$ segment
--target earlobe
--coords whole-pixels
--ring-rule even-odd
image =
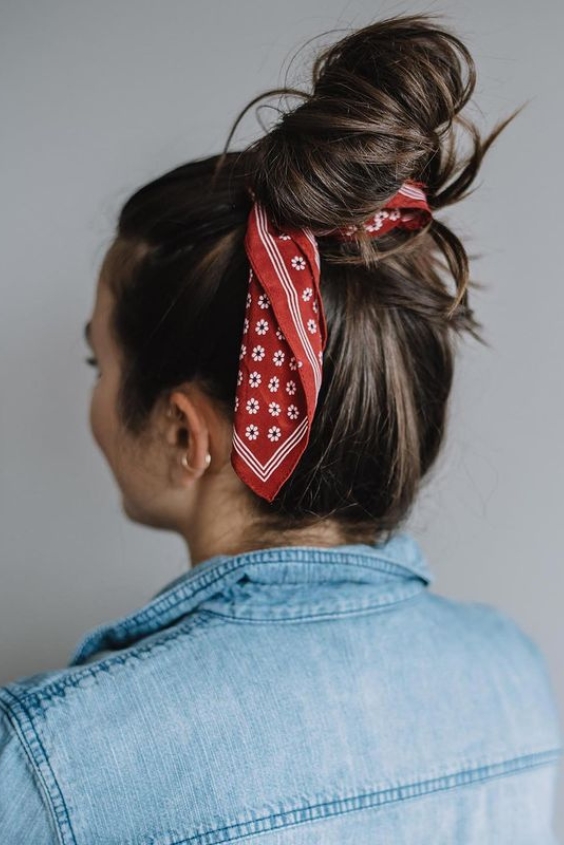
[[[206,415],[198,397],[187,396],[183,391],[177,390],[170,395],[166,415],[167,419],[172,420],[168,427],[169,431],[167,438],[175,453],[174,462],[179,461],[182,467],[194,478],[200,477],[207,469],[211,462],[211,455],[209,451],[209,436]]]

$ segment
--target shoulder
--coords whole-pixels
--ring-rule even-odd
[[[142,741],[139,735],[139,724],[149,726],[164,718],[165,711],[174,709],[174,702],[188,695],[195,704],[207,695],[221,674],[221,662],[233,659],[226,654],[230,637],[222,619],[211,617],[187,624],[178,624],[144,637],[126,647],[99,651],[87,662],[18,678],[0,689],[0,710],[14,727],[36,768],[57,771],[51,762],[56,758],[65,772],[68,764],[96,768],[98,751],[103,747],[110,756],[121,751],[127,756],[127,749]],[[112,746],[105,749],[106,741]]]
[[[420,611],[426,613],[432,628],[431,635],[437,643],[438,654],[445,665],[445,671],[456,671],[452,677],[453,687],[457,681],[456,665],[471,683],[462,688],[474,687],[476,697],[482,694],[490,706],[489,712],[502,719],[505,736],[513,731],[516,742],[526,723],[530,744],[536,748],[562,748],[563,742],[560,715],[552,674],[545,653],[537,640],[510,614],[493,605],[484,602],[456,600],[428,591]]]
[[[59,841],[56,810],[43,786],[41,775],[29,746],[29,738],[26,734],[25,726],[4,702],[0,699],[0,841],[13,844],[32,842],[36,845],[50,845]]]
[[[104,841],[109,829],[117,830],[131,820],[121,812],[131,799],[132,772],[154,771],[156,780],[135,778],[135,794],[139,801],[139,822],[150,826],[155,807],[153,789],[160,794],[172,794],[180,772],[189,777],[181,760],[192,759],[208,726],[208,708],[218,702],[217,683],[222,671],[214,661],[215,642],[210,643],[199,625],[196,631],[187,627],[184,637],[179,631],[159,633],[80,666],[73,666],[20,678],[0,688],[0,842],[15,845],[72,842],[78,831],[92,836],[87,841]],[[91,794],[96,796],[96,805],[82,816],[75,812]],[[224,624],[211,618],[209,630],[224,629]],[[227,653],[228,637],[221,639]]]
[[[518,620],[507,612],[491,604],[477,601],[458,601],[434,594],[429,595],[434,604],[441,607],[443,613],[452,616],[452,624],[462,637],[463,642],[468,648],[490,646],[483,654],[484,659],[491,660],[495,666],[503,665],[512,669],[522,679],[529,681],[533,679],[542,681],[542,691],[546,693],[551,687],[551,680],[546,657],[540,645]]]

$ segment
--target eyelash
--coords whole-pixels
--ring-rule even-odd
[[[98,363],[96,358],[94,357],[86,357],[84,360],[88,365],[96,368],[98,367]]]

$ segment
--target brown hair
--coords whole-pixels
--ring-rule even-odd
[[[118,408],[125,428],[140,435],[156,402],[166,392],[186,381],[196,381],[232,423],[248,280],[244,238],[252,191],[278,225],[307,226],[317,235],[321,261],[321,291],[328,329],[321,389],[307,447],[296,469],[270,504],[246,488],[257,524],[249,529],[266,544],[275,544],[284,533],[329,519],[337,521],[344,542],[370,542],[395,532],[407,517],[423,479],[435,461],[444,438],[456,337],[466,331],[485,344],[468,300],[470,261],[460,240],[435,213],[467,196],[487,149],[520,108],[482,139],[473,122],[459,114],[474,92],[476,75],[471,53],[455,35],[433,22],[434,15],[392,16],[351,33],[319,54],[313,65],[313,87],[310,93],[287,87],[270,91],[251,101],[236,120],[222,154],[184,164],[145,185],[130,197],[120,212],[115,237],[101,269],[115,297],[112,327],[125,361]],[[407,178],[424,182],[434,218],[422,231],[395,229],[375,240],[339,242],[321,233],[344,225],[361,223],[386,202]],[[284,111],[272,129],[241,152],[227,151],[233,132],[246,111],[263,97],[275,95],[300,98],[298,107]],[[458,151],[456,129],[465,132],[471,148],[464,157]]]

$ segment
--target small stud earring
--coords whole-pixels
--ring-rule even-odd
[[[188,462],[188,460],[187,453],[182,456],[181,462],[184,467],[189,470],[193,469]],[[206,467],[210,467],[209,466],[211,462],[211,454],[208,452],[205,459],[206,463]]]

